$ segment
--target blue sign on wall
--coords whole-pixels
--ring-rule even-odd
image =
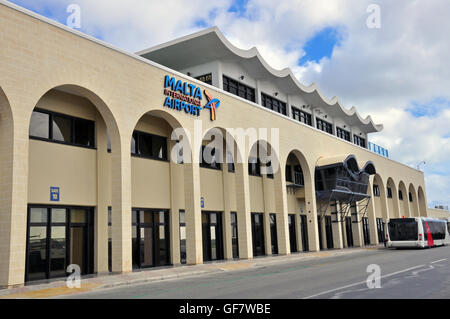
[[[201,208],[204,208],[205,206],[204,197],[201,197]]]
[[[50,187],[50,201],[59,202],[60,198],[60,188],[58,187]]]

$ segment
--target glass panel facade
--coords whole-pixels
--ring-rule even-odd
[[[34,137],[43,138],[47,139],[50,138],[49,133],[49,129],[50,115],[48,114],[37,111],[33,111],[31,118],[29,132],[30,136]]]
[[[80,266],[81,274],[93,273],[93,247],[94,243],[93,228],[93,209],[89,208],[63,208],[41,207],[30,207],[28,216],[29,224],[27,235],[27,250],[26,281],[41,279],[45,279],[65,276],[67,266],[71,264],[76,264]],[[76,224],[71,223],[67,217],[73,212],[72,216],[76,216],[78,212],[84,216],[82,222],[81,220]],[[87,214],[92,217],[87,219]]]

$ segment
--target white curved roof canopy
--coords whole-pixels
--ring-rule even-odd
[[[179,70],[206,63],[216,60],[226,59],[238,62],[255,78],[271,78],[270,81],[276,83],[287,94],[300,94],[309,102],[316,107],[321,107],[329,114],[336,117],[342,117],[352,125],[359,126],[364,129],[367,133],[374,132],[378,132],[383,129],[383,125],[374,123],[371,117],[362,118],[354,106],[347,110],[342,106],[336,97],[329,99],[323,96],[323,95],[315,83],[305,87],[295,76],[289,67],[281,70],[274,69],[264,60],[256,47],[246,50],[238,48],[229,42],[217,27],[212,27],[136,53],[138,55],[166,66],[175,70]]]

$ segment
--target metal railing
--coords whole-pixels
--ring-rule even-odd
[[[368,149],[373,152],[386,157],[389,158],[389,154],[388,150],[378,145],[371,142],[368,142]]]

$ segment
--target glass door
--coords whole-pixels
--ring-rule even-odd
[[[307,216],[305,215],[300,215],[301,223],[301,227],[302,245],[302,249],[303,251],[307,251],[309,250],[308,235]]]
[[[291,252],[297,252],[297,245],[296,234],[295,219],[295,215],[293,214],[289,214],[288,217],[289,230],[290,248]]]
[[[66,276],[66,270],[68,265],[75,264],[79,266],[82,274],[93,273],[93,210],[89,208],[42,207],[34,206],[30,206],[28,212],[27,249],[26,276],[25,281],[42,279],[46,279]]]
[[[327,247],[328,249],[332,249],[334,246],[333,242],[332,225],[331,216],[325,216],[325,223],[326,235]]]
[[[261,213],[252,213],[251,217],[252,227],[253,250],[253,255],[256,256],[261,256],[265,254],[264,233],[263,214]]]
[[[223,259],[222,229],[222,214],[219,212],[202,212],[202,230],[203,252],[203,260],[206,261],[218,260]]]
[[[277,232],[276,214],[271,214],[269,215],[270,221],[270,228],[271,240],[272,254],[278,254]]]
[[[351,217],[345,217],[345,223],[347,242],[347,247],[353,247],[354,245],[352,229],[352,224]]]

